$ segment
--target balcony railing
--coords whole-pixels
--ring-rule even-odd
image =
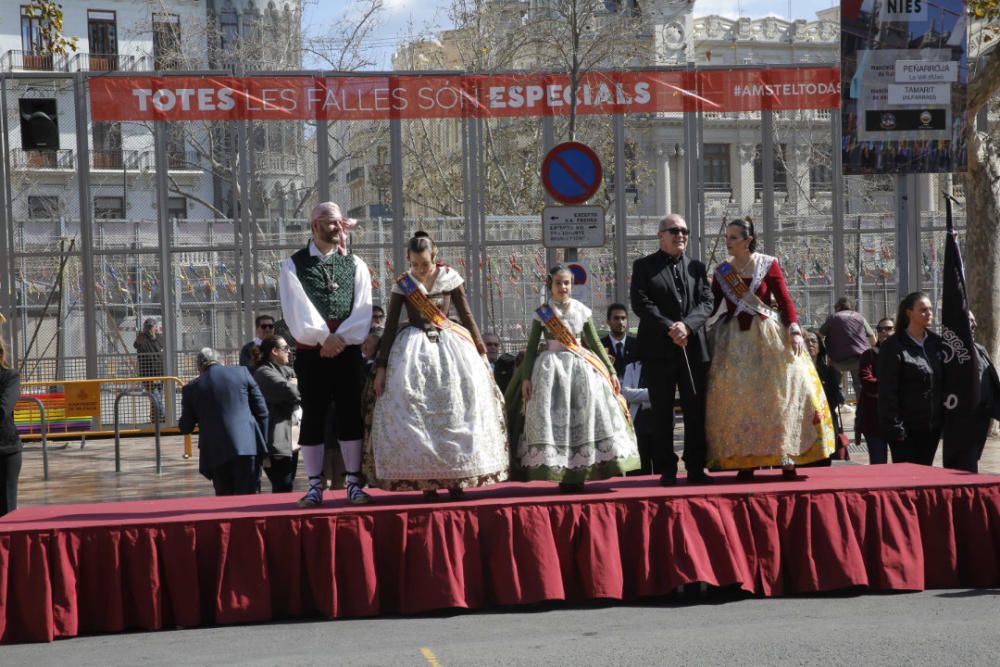
[[[52,169],[71,170],[75,169],[75,158],[74,151],[70,149],[54,150],[34,150],[12,149],[11,153],[12,165],[14,169]]]
[[[360,166],[352,169],[348,172],[347,178],[347,182],[350,183],[360,180],[364,179],[365,170],[365,166]]]
[[[136,170],[141,167],[140,156],[140,151],[132,150],[110,149],[112,150],[95,150],[91,151],[91,168],[96,169],[119,170],[128,169]]]
[[[5,53],[0,61],[0,69],[7,72],[14,71],[63,71],[67,68],[65,58],[58,55],[41,55],[20,50],[10,50]]]
[[[149,69],[148,57],[144,55],[84,53],[77,53],[67,62],[67,70],[72,72],[95,71],[136,71]]]
[[[167,151],[168,169],[182,171],[199,171],[203,170],[203,156],[196,152],[174,151]],[[150,159],[155,160],[155,153],[150,153]]]

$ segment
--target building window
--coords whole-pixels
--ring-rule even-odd
[[[121,122],[94,122],[92,126],[93,142],[93,164],[95,169],[119,169],[123,168],[121,126]]]
[[[187,220],[187,198],[179,196],[169,196],[167,203],[167,211],[169,219],[180,220]]]
[[[28,195],[28,218],[32,220],[52,220],[59,217],[59,213],[60,205],[58,196],[46,195]]]
[[[235,55],[230,51],[236,48],[239,37],[239,23],[238,16],[231,3],[227,0],[226,5],[220,13],[219,17],[220,35],[220,47],[224,58],[228,57],[231,58]]]
[[[831,192],[833,185],[832,168],[827,164],[815,162],[809,167],[810,183],[810,191],[813,196],[818,192]]]
[[[125,215],[124,208],[124,199],[120,196],[98,196],[94,198],[94,215],[95,219],[110,219],[119,220],[124,219]]]
[[[180,18],[178,14],[153,13],[153,47],[154,67],[158,70],[172,69],[177,68],[180,62],[181,47]]]
[[[786,147],[783,143],[777,146],[774,158],[774,191],[787,191]],[[761,146],[758,144],[756,148],[754,160],[754,171],[755,189],[758,193],[763,192],[763,163]]]
[[[731,191],[730,153],[729,144],[703,144],[702,179],[705,190],[712,191]]]
[[[23,66],[25,69],[38,70],[53,70],[53,60],[52,55],[48,54],[49,44],[41,31],[46,22],[36,17],[32,8],[26,5],[21,5],[21,30]]]
[[[114,71],[119,69],[118,59],[116,15],[114,11],[88,10],[88,23],[89,61],[91,71]]]

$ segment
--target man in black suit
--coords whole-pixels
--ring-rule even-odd
[[[684,458],[688,482],[710,483],[714,480],[703,471],[706,460],[705,419],[705,383],[709,358],[704,326],[712,310],[712,296],[705,265],[684,255],[690,233],[685,220],[678,214],[669,214],[659,222],[659,251],[635,261],[630,291],[632,309],[639,316],[638,352],[643,365],[652,408],[657,415],[661,444],[654,453],[654,466],[661,474],[660,483],[666,486],[676,484],[677,457],[673,450],[673,408],[675,389],[679,386],[684,419]]]
[[[255,338],[247,342],[241,349],[239,355],[239,364],[252,370],[254,366],[253,355],[253,348],[259,346],[264,338],[275,334],[275,319],[270,315],[258,315],[255,320]]]
[[[199,425],[199,472],[212,481],[217,496],[251,494],[256,493],[259,485],[258,457],[266,454],[266,436],[268,424],[268,412],[265,400],[257,384],[245,366],[225,367],[218,362],[218,355],[212,348],[203,348],[197,355],[198,377],[182,389],[182,414],[178,425],[181,433],[189,434]]]
[[[613,303],[608,306],[606,316],[609,334],[600,340],[613,361],[614,367],[619,380],[623,378],[627,365],[638,360],[637,338],[628,334],[628,312],[626,306],[620,303]]]

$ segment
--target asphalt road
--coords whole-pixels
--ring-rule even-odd
[[[414,666],[489,665],[766,665],[1000,665],[1000,590],[965,590],[882,595],[846,595],[767,599],[737,599],[725,594],[711,594],[702,602],[661,601],[645,604],[614,604],[584,607],[551,606],[547,608],[496,613],[458,613],[416,617],[286,623],[76,638],[48,644],[0,646],[0,665],[63,665],[107,667],[113,665],[410,665]]]

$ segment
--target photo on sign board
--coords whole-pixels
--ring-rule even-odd
[[[967,163],[966,124],[967,54],[967,8],[962,0],[845,0],[841,4],[843,170],[846,175],[886,173],[944,173],[964,171]]]

